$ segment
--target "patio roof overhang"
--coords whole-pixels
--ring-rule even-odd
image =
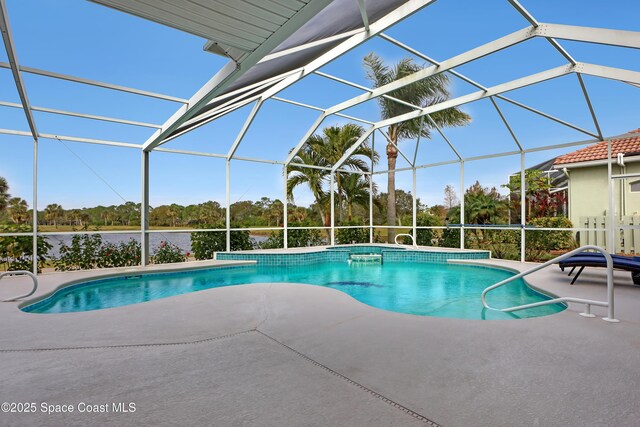
[[[259,4],[251,0],[204,2],[179,1],[150,3],[137,0],[93,0],[98,3],[208,39],[204,47],[207,51],[229,57],[231,61],[166,122],[144,145],[145,150],[150,150],[164,142],[254,100],[269,91],[275,94],[274,88],[287,79],[291,83],[300,78],[300,70],[352,37],[371,31],[370,26],[393,11],[403,10],[398,16],[404,18],[434,0],[410,2],[408,6],[404,0],[370,0],[366,2],[353,0],[295,0],[279,1],[267,0]],[[318,64],[319,66],[340,55],[334,54]],[[369,37],[357,37],[360,43]],[[214,114],[206,114],[214,109]]]

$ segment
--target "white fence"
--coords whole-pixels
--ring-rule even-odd
[[[640,215],[629,215],[623,216],[621,221],[618,221],[618,233],[616,233],[616,253],[636,254],[640,253]],[[589,231],[579,231],[579,241],[581,245],[594,245],[602,247],[606,247],[606,238],[607,216],[589,216],[587,217],[580,217],[580,227]]]

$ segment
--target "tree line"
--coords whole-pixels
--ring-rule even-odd
[[[119,205],[66,209],[59,204],[50,204],[38,212],[38,224],[51,226],[55,228],[66,226],[77,229],[103,227],[140,226],[141,203],[127,202]],[[199,204],[181,205],[176,203],[150,207],[149,216],[150,225],[161,227],[195,227],[203,225],[224,224],[226,220],[226,208],[216,201],[208,201]],[[231,227],[236,228],[261,227],[282,227],[284,223],[284,205],[281,200],[263,197],[256,201],[246,200],[233,203],[230,209]],[[369,216],[369,184],[353,186],[351,181],[364,179],[359,175],[340,174],[342,179],[340,191],[341,197],[336,196],[336,210],[344,219],[336,218],[336,224],[368,224]],[[11,225],[32,225],[33,212],[27,201],[18,197],[12,197],[9,192],[9,187],[5,179],[0,176],[0,224]],[[309,207],[299,206],[291,201],[288,202],[288,222],[292,224],[314,226],[329,225],[328,210],[325,201],[329,196],[325,194]],[[412,194],[398,189],[397,196],[398,225],[409,225],[412,209]],[[387,193],[374,193],[373,200],[374,222],[380,225],[386,216]],[[427,209],[418,200],[419,210]]]

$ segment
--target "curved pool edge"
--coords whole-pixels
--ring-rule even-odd
[[[88,311],[98,311],[102,312],[110,308],[119,308],[152,302],[156,299],[118,306],[106,307],[96,309],[72,311],[63,313],[49,313],[39,311],[34,307],[36,311],[24,310],[28,307],[35,306],[49,299],[55,299],[57,294],[66,290],[73,292],[70,288],[88,286],[97,286],[104,281],[108,282],[113,279],[124,278],[132,273],[136,276],[161,276],[179,273],[186,274],[197,271],[228,270],[256,265],[252,262],[244,262],[240,263],[226,263],[222,265],[203,265],[196,268],[187,265],[173,266],[169,268],[160,269],[156,268],[143,271],[129,269],[125,271],[116,272],[109,274],[100,274],[94,275],[90,278],[79,278],[62,283],[45,293],[19,305],[20,311],[24,314],[63,314],[80,313]],[[400,311],[371,304],[341,289],[330,288],[326,289],[343,294],[358,305],[363,305],[373,309],[404,316],[431,317],[465,320],[480,320],[466,317],[446,316],[427,314],[420,314]],[[274,284],[294,284],[325,288],[325,287],[316,283],[302,281],[298,282],[265,281],[259,282],[236,283],[231,287],[240,287],[256,285],[270,287]],[[517,269],[501,267],[496,267],[490,264],[479,264],[469,263],[467,267],[477,268],[489,270],[499,270],[517,274]],[[548,294],[525,282],[525,286],[531,291],[543,298],[551,298]],[[523,318],[530,318],[545,317],[565,311],[567,307],[565,304],[557,304],[562,307],[558,312],[538,315]],[[503,321],[506,319],[490,319],[483,316],[481,320],[486,321]],[[177,294],[158,299],[170,299],[183,294]],[[203,289],[194,293],[212,289]]]
[[[32,314],[22,309],[35,304],[54,296],[57,293],[67,288],[77,285],[89,284],[93,282],[134,275],[155,274],[183,272],[212,269],[238,267],[254,265],[258,262],[249,260],[233,261],[204,260],[204,261],[164,264],[120,268],[114,269],[88,270],[78,270],[66,272],[52,272],[38,278],[46,277],[48,278],[63,274],[74,273],[83,276],[63,281],[53,286],[53,288],[45,290],[42,294],[39,293],[41,289],[39,286],[36,295],[26,300],[17,301],[16,307],[21,313]]]
[[[215,252],[212,260],[193,261],[182,263],[166,264],[95,270],[76,270],[68,272],[52,272],[45,275],[50,276],[68,273],[87,274],[85,276],[63,282],[41,294],[36,291],[36,295],[15,305],[21,313],[30,314],[25,308],[52,297],[58,292],[75,285],[84,284],[119,277],[142,274],[168,273],[181,271],[200,270],[225,267],[252,265],[270,260],[264,264],[273,265],[283,265],[270,261],[274,259],[287,259],[282,257],[313,255],[319,255],[318,259],[314,259],[308,264],[331,261],[331,257],[344,255],[354,248],[378,248],[388,253],[400,253],[409,254],[413,253],[422,258],[417,262],[439,262],[446,263],[450,260],[446,256],[460,257],[459,260],[473,258],[479,260],[491,259],[491,252],[487,250],[448,248],[425,246],[414,246],[383,243],[362,243],[326,246],[268,249],[226,252]],[[392,261],[399,261],[398,257]],[[223,258],[219,259],[220,254]]]
[[[526,270],[520,270],[516,268],[499,264],[495,264],[496,261],[507,261],[505,260],[497,260],[492,258],[487,260],[450,260],[446,262],[453,264],[475,266],[492,268],[518,274],[519,274]],[[521,278],[525,285],[535,292],[539,293],[542,295],[551,299],[560,298],[561,296],[533,284],[525,277]],[[568,310],[569,306],[566,302],[556,303],[562,305]],[[562,313],[563,310],[554,314]],[[493,262],[489,264],[487,261]]]

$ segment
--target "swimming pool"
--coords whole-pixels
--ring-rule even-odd
[[[562,311],[565,307],[559,304],[542,306],[513,313],[504,313],[484,309],[481,303],[480,294],[484,288],[512,275],[507,271],[486,267],[440,263],[408,263],[388,261],[381,264],[337,262],[322,262],[311,265],[255,265],[118,277],[77,284],[61,289],[42,301],[23,307],[24,311],[34,313],[60,313],[95,310],[140,303],[157,299],[214,288],[253,283],[296,283],[321,286],[339,290],[368,305],[381,309],[416,315],[471,319],[512,319],[542,316]],[[523,281],[519,280],[489,293],[488,300],[493,307],[505,307],[541,301],[549,298],[528,287]]]

